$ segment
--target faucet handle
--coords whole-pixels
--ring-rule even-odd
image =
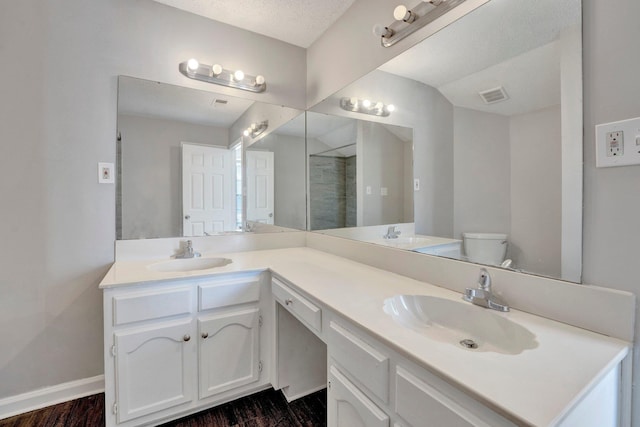
[[[481,268],[480,270],[480,274],[478,280],[478,286],[482,289],[486,291],[490,291],[491,289],[491,280],[490,276],[488,272],[485,268]]]

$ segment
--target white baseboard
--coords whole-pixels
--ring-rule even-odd
[[[48,387],[6,398],[0,400],[0,420],[31,411],[75,399],[99,393],[104,392],[104,375],[99,375],[94,377],[82,379]]]

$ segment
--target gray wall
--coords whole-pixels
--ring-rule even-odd
[[[362,226],[408,222],[404,215],[405,178],[404,174],[405,166],[404,162],[405,158],[404,147],[405,143],[381,125],[377,123],[362,121],[362,145],[363,160],[359,163],[363,166],[362,182],[358,183],[359,191],[363,191],[369,185],[372,189],[372,194],[363,193],[363,221]],[[387,196],[381,195],[381,187],[387,188]]]
[[[220,61],[226,68],[242,68],[250,74],[263,73],[272,89],[262,94],[246,94],[256,100],[305,108],[306,54],[304,49],[182,12],[149,0],[130,1],[28,0],[17,2],[0,2],[0,54],[6,64],[29,64],[25,67],[0,66],[0,133],[3,150],[0,186],[3,203],[0,233],[2,237],[0,293],[0,342],[7,343],[0,352],[0,398],[103,373],[102,294],[96,287],[114,259],[115,219],[115,186],[97,184],[97,162],[115,162],[117,76],[123,74],[237,96],[237,91],[186,79],[177,71],[178,63],[192,57]]]
[[[118,129],[122,137],[122,222],[122,239],[173,237],[182,235],[181,142],[227,147],[229,142],[229,133],[228,129],[183,122],[128,115],[118,115]]]
[[[278,134],[270,134],[248,149],[251,150],[267,150],[274,153],[274,225],[302,230],[306,230],[306,184],[305,151],[305,138]]]
[[[640,116],[640,86],[638,79],[640,75],[640,58],[637,54],[640,28],[636,20],[640,14],[640,3],[636,0],[615,0],[604,2],[593,0],[584,0],[583,4],[584,134],[584,185],[583,282],[640,293],[640,278],[638,272],[638,243],[640,239],[640,227],[637,222],[640,217],[640,166],[633,166],[599,169],[595,169],[595,151],[594,128],[596,124]],[[636,342],[634,354],[634,384],[640,383],[640,312],[636,312]],[[634,391],[634,426],[640,426],[640,392]]]
[[[561,124],[560,107],[556,106],[510,118],[511,169],[511,229],[509,235],[509,257],[514,258],[514,267],[553,277],[561,277],[562,213],[561,134]]]
[[[510,177],[511,171],[509,129],[509,118],[505,116],[456,107],[454,111],[454,160],[453,164],[454,176],[454,233],[450,237],[460,239],[463,232],[492,232],[509,233],[511,226],[511,194]]]

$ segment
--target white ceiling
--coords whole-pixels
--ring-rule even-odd
[[[210,92],[128,77],[120,76],[118,84],[118,113],[174,120],[204,125],[228,128],[252,105],[254,101],[222,95]],[[227,101],[226,104],[214,101]]]
[[[155,0],[155,1],[221,22],[296,45],[304,48],[308,47],[321,35],[352,5],[355,0]]]

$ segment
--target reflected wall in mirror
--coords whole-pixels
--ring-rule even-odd
[[[247,229],[264,232],[291,229],[305,230],[306,226],[306,184],[305,155],[305,113],[301,113],[272,132],[247,147],[245,152],[246,166],[246,207]]]
[[[309,175],[310,230],[320,230],[347,227],[359,227],[393,223],[413,223],[412,156],[413,129],[404,127],[358,119],[311,112],[307,112],[307,140]]]
[[[397,239],[386,239],[383,243],[418,251],[491,265],[503,265],[518,270],[577,282],[581,281],[582,128],[581,0],[554,1],[492,0],[314,107],[312,111],[355,118],[359,115],[339,109],[340,99],[346,97],[377,100],[397,107],[389,117],[375,117],[370,120],[413,128],[414,158],[413,178],[419,182],[419,189],[414,192],[415,227]],[[350,237],[368,239],[386,232],[393,221],[366,234],[355,229]],[[346,231],[327,231],[344,236]]]
[[[253,142],[252,138],[243,136],[243,131],[254,123],[269,122],[270,126],[259,137],[264,137],[301,111],[205,91],[122,76],[118,78],[118,115],[116,217],[116,233],[118,239],[135,239],[208,235],[220,233],[241,231],[244,224],[242,199],[242,142]],[[299,161],[304,163],[304,154]]]

